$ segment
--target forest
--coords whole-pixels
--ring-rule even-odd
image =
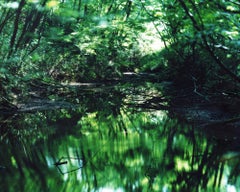
[[[178,87],[187,86],[193,86],[200,93],[204,95],[219,93],[226,94],[232,97],[239,97],[240,69],[240,58],[239,54],[240,38],[239,30],[240,8],[239,2],[235,0],[208,1],[198,0],[190,0],[186,1],[178,0],[172,1],[150,0],[146,1],[136,0],[103,1],[93,0],[89,1],[81,0],[27,0],[15,1],[7,0],[0,3],[0,40],[1,57],[0,69],[1,111],[16,107],[18,103],[28,97],[31,91],[31,85],[39,86],[42,84],[49,85],[74,82],[104,82],[124,78],[124,73],[129,72],[136,74],[147,73],[155,74],[158,81],[169,81],[176,83]]]
[[[4,191],[92,191],[122,192],[127,191],[240,191],[240,149],[240,130],[240,4],[239,0],[61,0],[0,0],[0,184],[0,188]]]

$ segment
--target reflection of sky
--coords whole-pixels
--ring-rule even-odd
[[[59,159],[57,159],[57,163],[60,159],[60,162],[62,162],[66,161],[68,163],[56,166],[55,163],[56,163],[51,157],[47,156],[46,155],[46,160],[48,167],[53,168],[60,169],[57,171],[61,172],[58,174],[63,174],[63,179],[66,181],[68,179],[68,175],[72,172],[75,172],[77,174],[77,178],[78,180],[82,180],[82,171],[83,163],[82,159],[80,159],[73,157],[63,157]]]
[[[237,192],[236,187],[232,185],[227,185],[226,190],[228,192]]]
[[[54,167],[54,163],[53,159],[48,156],[45,157],[48,167]]]
[[[114,188],[107,187],[105,188],[101,188],[97,191],[100,192],[123,192],[125,191],[121,188],[114,189]],[[94,190],[91,192],[95,191],[97,190]]]
[[[230,184],[228,184],[229,176],[231,173],[228,166],[225,165],[224,168],[223,177],[221,181],[221,185],[222,185],[224,189],[225,187],[226,192],[237,192],[237,190],[235,186]]]

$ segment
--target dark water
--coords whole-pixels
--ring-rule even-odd
[[[169,115],[167,111],[140,109],[125,104],[132,101],[142,103],[143,96],[138,93],[139,89],[148,95],[160,94],[158,88],[145,90],[145,84],[133,93],[133,89],[124,88],[124,92],[113,89],[106,91],[93,91],[85,93],[76,93],[75,103],[78,107],[71,109],[60,109],[19,114],[12,117],[2,118],[1,124],[0,157],[0,191],[49,192],[55,191],[88,192],[99,191],[103,192],[158,191],[168,192],[175,191],[240,191],[240,143],[237,138],[229,140],[217,137],[193,126],[182,123],[175,118]]]

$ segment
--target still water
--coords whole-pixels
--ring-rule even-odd
[[[76,107],[72,109],[61,109],[38,111],[6,117],[1,119],[0,162],[0,191],[49,192],[96,192],[102,192],[161,191],[165,192],[180,191],[240,191],[240,141],[236,138],[228,140],[216,137],[192,125],[186,124],[169,114],[167,110],[147,109],[142,109],[128,105],[130,100],[141,103],[142,97],[131,89],[124,88],[124,93],[118,89],[103,91],[89,91],[85,94],[77,92],[75,100]],[[146,91],[151,95],[158,94],[159,88]],[[140,88],[141,92],[146,85]]]

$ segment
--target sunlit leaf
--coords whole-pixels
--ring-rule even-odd
[[[59,1],[57,0],[51,0],[47,2],[47,7],[49,8],[53,8],[58,6],[59,5]]]

